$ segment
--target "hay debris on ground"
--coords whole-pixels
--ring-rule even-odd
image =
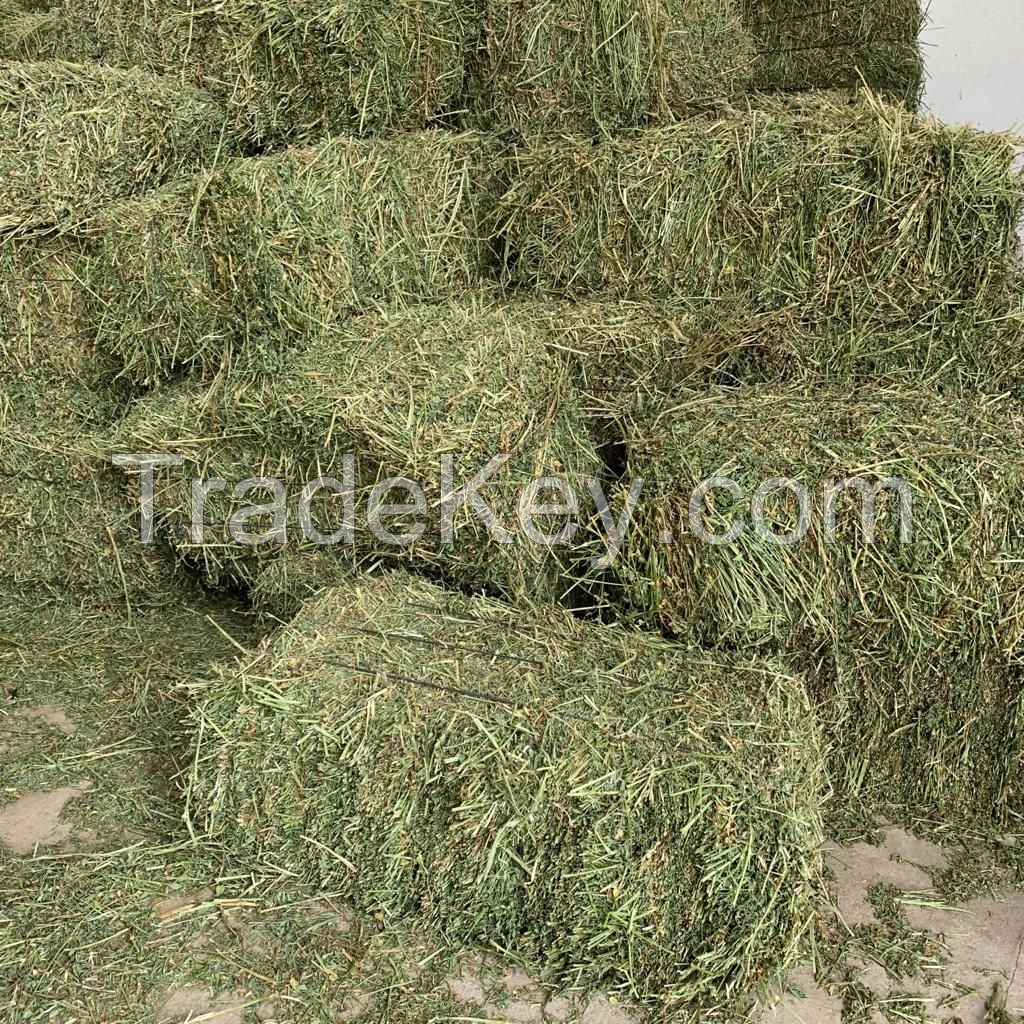
[[[790,0],[741,0],[744,23],[753,36],[758,57],[752,84],[759,89],[792,91],[866,86],[916,109],[924,86],[925,69],[920,38],[927,19],[920,0]]]
[[[224,109],[201,91],[139,71],[48,62],[40,63],[3,63],[0,67],[0,116],[7,127],[0,140],[0,234],[80,229],[105,206],[215,163],[219,156],[235,153],[234,141],[225,134]]]
[[[748,84],[753,63],[753,45],[733,0],[646,0],[642,3],[594,0],[533,0],[518,4],[488,0],[480,52],[468,88],[468,117],[471,124],[522,135],[539,135],[553,131],[607,132],[673,120],[712,100],[744,92]]]
[[[500,186],[500,151],[487,136],[430,131],[374,140],[334,139],[313,148],[227,162],[216,171],[111,210],[85,271],[91,299],[90,324],[104,348],[123,359],[126,377],[145,382],[165,376],[179,367],[275,369],[291,350],[366,306],[439,300],[473,286],[488,274],[492,260],[490,219]]]
[[[513,952],[557,978],[669,1005],[715,1002],[774,980],[793,960],[813,916],[808,900],[818,868],[822,787],[818,749],[802,685],[769,661],[680,651],[657,639],[581,622],[561,610],[531,613],[484,599],[466,599],[400,574],[329,591],[311,605],[254,663],[225,667],[196,692],[198,737],[190,793],[191,812],[238,855],[254,853],[318,886],[350,895],[361,909],[387,917],[417,915],[455,947],[481,945]]]
[[[844,787],[932,808],[945,815],[999,816],[1024,805],[1024,780],[1012,755],[1024,741],[1019,665],[1024,627],[1020,597],[1024,539],[1016,517],[1024,496],[1021,410],[1004,399],[959,398],[893,389],[707,388],[679,396],[676,407],[625,417],[626,478],[643,477],[646,486],[616,572],[621,600],[643,618],[708,644],[785,651],[809,672],[834,738]],[[778,482],[798,481],[808,492],[802,511],[795,493]],[[739,488],[739,498],[720,483],[703,495],[699,485],[724,478]],[[754,498],[764,485],[764,524],[758,528]],[[835,496],[834,530],[829,529],[830,488]],[[848,480],[863,488],[833,489]]]
[[[545,138],[521,145],[499,218],[509,257],[505,276],[514,285],[582,297],[598,292],[645,299],[675,295],[701,299],[741,294],[752,313],[793,308],[810,312],[820,325],[839,324],[859,328],[896,321],[915,323],[940,309],[953,309],[976,294],[981,284],[1019,267],[1016,234],[1024,200],[1024,179],[1014,166],[1019,140],[941,125],[863,94],[844,100],[832,94],[759,100],[748,108],[593,143],[579,138]]]
[[[587,477],[599,477],[601,466],[580,410],[567,362],[548,346],[558,314],[544,304],[505,304],[486,292],[457,303],[379,312],[352,319],[311,341],[273,374],[226,374],[211,383],[172,388],[139,402],[120,441],[130,451],[158,451],[184,455],[186,464],[161,475],[157,495],[172,541],[183,556],[200,562],[209,578],[234,577],[251,584],[254,568],[280,552],[274,543],[256,550],[231,542],[227,525],[254,499],[232,495],[235,484],[253,477],[277,477],[285,481],[290,510],[289,547],[303,546],[296,505],[305,483],[325,476],[345,482],[344,456],[353,455],[352,485],[357,493],[352,540],[345,546],[379,557],[410,561],[468,585],[481,585],[527,599],[565,597],[568,564],[586,552],[590,521],[584,508],[577,517],[579,528],[567,546],[534,544],[519,535],[518,511],[527,487],[548,474],[563,477],[588,501]],[[403,477],[422,488],[426,505],[417,515],[388,517],[387,532],[403,535],[421,525],[422,539],[404,549],[373,537],[368,526],[368,502],[380,482]],[[201,545],[189,542],[191,477],[229,479],[231,487],[208,498],[210,535]],[[334,536],[344,523],[344,500],[327,491],[318,497],[316,531]],[[481,473],[483,482],[477,491],[510,541],[488,528],[471,505],[448,501]],[[566,516],[538,517],[540,531],[557,536],[567,525]],[[412,498],[397,488],[388,503],[408,505]],[[543,494],[537,504],[560,503],[557,495]],[[444,540],[443,524],[451,521],[452,542]],[[451,457],[449,483],[444,479],[444,457]],[[508,460],[488,470],[495,457]]]
[[[385,4],[370,0],[306,0],[302,3],[241,0],[211,5],[192,1],[178,8],[132,0],[57,0],[46,14],[14,7],[0,16],[0,40],[7,56],[26,59],[62,59],[134,67],[179,78],[209,90],[225,103],[233,130],[256,145],[269,145],[312,140],[343,132],[364,133],[424,127],[447,112],[462,92],[467,52],[478,42],[479,18],[476,0],[401,0]]]

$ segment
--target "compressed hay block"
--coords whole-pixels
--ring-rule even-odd
[[[1024,548],[1015,513],[1024,495],[1020,408],[1008,400],[942,396],[931,392],[873,387],[750,387],[700,389],[677,395],[673,406],[631,413],[621,421],[628,462],[626,477],[641,476],[646,484],[619,569],[629,602],[675,630],[693,630],[704,642],[748,645],[785,644],[800,634],[827,642],[855,642],[904,653],[927,652],[931,658],[958,657],[965,648],[988,651],[1006,660],[1024,636],[1024,624],[1012,598],[1024,578],[1011,565]],[[765,504],[762,527],[755,522],[753,500],[761,486],[777,480],[796,480],[807,492],[802,530],[796,494],[780,486]],[[869,489],[893,481],[873,498],[850,489],[835,494],[832,530],[829,526],[829,490],[845,481],[859,481]],[[740,496],[719,488],[693,499],[699,484],[722,477],[736,483]],[[699,529],[714,537],[732,535],[726,544],[701,540]],[[793,530],[798,543],[779,543]],[[663,531],[670,531],[674,543],[661,543]],[[874,532],[867,516],[874,505]]]
[[[641,409],[657,402],[668,403],[685,390],[713,384],[758,383],[773,385],[813,380],[820,385],[891,382],[904,388],[911,379],[922,388],[939,387],[949,392],[1024,393],[1024,280],[1012,277],[1004,282],[992,282],[963,303],[950,302],[915,322],[893,315],[866,325],[825,318],[812,307],[753,312],[741,295],[733,294],[714,299],[670,298],[609,301],[591,299],[565,303],[560,314],[558,346],[571,360],[592,419],[612,419],[627,407]]]
[[[622,0],[530,0],[519,4],[488,0],[482,46],[468,86],[468,118],[473,125],[525,135],[561,131],[589,133],[639,127],[679,118],[707,100],[745,92],[753,64],[753,46],[734,0],[645,0],[639,3]]]
[[[832,812],[866,811],[900,821],[925,820],[963,823],[986,830],[1018,821],[1024,809],[1024,673],[1019,664],[1007,666],[994,659],[965,658],[954,662],[928,656],[926,651],[913,661],[858,645],[853,645],[826,656],[797,651],[790,661],[804,670],[826,742],[830,778],[837,795]]]
[[[553,474],[570,481],[577,495],[589,499],[588,478],[600,476],[600,463],[578,405],[567,362],[548,345],[558,313],[543,304],[516,306],[484,293],[457,303],[378,312],[349,320],[295,352],[277,372],[264,375],[226,374],[214,383],[173,388],[139,402],[120,440],[127,451],[156,451],[183,455],[186,464],[157,476],[156,510],[180,555],[202,564],[208,579],[235,578],[249,586],[262,563],[280,555],[280,542],[252,548],[231,541],[231,519],[256,499],[233,494],[236,483],[255,477],[275,477],[285,482],[288,514],[287,547],[320,549],[301,528],[297,503],[307,482],[328,476],[345,484],[345,456],[352,455],[352,540],[333,544],[342,559],[353,553],[413,562],[462,581],[529,598],[561,596],[581,570],[567,570],[574,559],[584,559],[589,523],[585,509],[572,546],[535,544],[518,535],[518,512],[523,493],[536,479]],[[420,525],[422,537],[405,547],[381,540],[370,530],[369,502],[378,483],[403,477],[422,488],[424,507],[418,515],[387,517],[386,531],[400,536]],[[199,544],[189,539],[191,482],[195,477],[228,479],[231,487],[209,495],[206,518],[210,530]],[[448,512],[446,499],[484,473],[478,493],[509,540],[488,529],[472,506],[458,502]],[[346,518],[343,498],[325,492],[313,512],[313,523],[320,534],[335,535]],[[543,533],[560,534],[566,517],[538,518]],[[398,488],[386,503],[408,505],[412,498]],[[451,458],[449,483],[445,482],[444,458]],[[450,521],[451,541],[444,539],[445,520]]]
[[[0,588],[34,589],[51,594],[68,591],[121,607],[149,603],[158,584],[170,574],[171,568],[155,549],[138,544],[138,518],[127,509],[103,458],[112,424],[124,411],[125,397],[114,384],[116,366],[102,356],[80,329],[82,291],[76,273],[78,254],[74,245],[62,238],[45,244],[8,240],[0,248]]]
[[[139,71],[48,62],[40,63],[3,63],[0,73],[0,234],[78,229],[92,219],[104,206],[156,187],[232,153],[236,146],[225,134],[224,109],[201,91]]]
[[[751,311],[812,311],[820,324],[836,323],[857,328],[899,320],[916,324],[939,310],[954,310],[988,281],[1019,267],[1016,233],[1024,199],[1024,179],[1014,167],[1016,144],[1012,137],[944,126],[863,95],[845,101],[833,96],[760,100],[745,109],[596,142],[574,138],[541,138],[521,146],[513,163],[513,181],[500,206],[499,226],[507,248],[506,277],[513,285],[580,296],[608,291],[619,296],[714,298],[740,294]]]
[[[259,158],[228,161],[214,172],[110,211],[85,271],[92,299],[90,321],[102,347],[123,360],[127,378],[146,383],[184,365],[216,370],[226,364],[274,369],[287,352],[366,306],[431,301],[461,292],[484,277],[491,265],[491,220],[499,186],[500,154],[492,140],[479,135],[431,131],[375,140],[333,139],[318,146]]]
[[[2,56],[7,59],[33,61],[59,60],[80,64],[98,64],[143,70],[159,74],[180,74],[183,68],[175,65],[174,54],[187,52],[190,24],[180,9],[148,0],[69,0],[53,3],[48,0],[6,0],[0,11],[0,43],[3,47]],[[197,58],[203,51],[193,34],[193,48]],[[191,84],[198,85],[201,71],[197,68]]]
[[[383,5],[375,0],[346,0],[342,3],[307,0],[300,4],[268,3],[263,0],[236,0],[212,21],[225,55],[225,69],[257,103],[264,89],[275,102],[260,133],[263,137],[287,133],[301,138],[345,131],[361,133],[396,128],[422,128],[446,112],[462,91],[467,50],[477,41],[479,19],[476,0],[401,0]]]
[[[920,0],[796,0],[741,0],[744,24],[753,36],[758,54],[752,84],[759,89],[792,91],[820,88],[858,87],[862,84],[916,109],[923,89],[925,70],[920,35],[927,21]]]
[[[617,596],[632,613],[709,645],[784,651],[808,677],[831,745],[834,783],[841,793],[885,807],[895,804],[947,818],[1001,819],[1024,807],[1020,754],[1024,740],[1021,661],[1024,533],[1017,512],[1024,498],[1020,409],[1005,399],[975,399],[879,388],[772,389],[749,387],[704,389],[677,396],[674,408],[623,417],[628,465],[624,482],[641,476],[646,486],[616,568]],[[865,488],[836,491],[833,533],[829,531],[829,487],[850,480]],[[697,488],[706,481],[725,479],[739,488],[739,497],[719,482],[705,496]],[[804,509],[784,481],[797,481],[807,489]],[[758,528],[754,499],[763,484],[764,520]],[[873,535],[869,533],[872,490],[876,489]],[[777,541],[796,530],[790,544]],[[905,513],[911,532],[902,536]]]
[[[369,913],[419,917],[453,946],[481,945],[514,951],[547,975],[666,1005],[716,1003],[771,981],[793,961],[812,918],[811,893],[819,868],[821,777],[819,752],[801,683],[763,660],[680,651],[655,638],[579,621],[561,610],[528,612],[481,598],[464,598],[398,573],[376,581],[363,578],[320,596],[253,663],[223,667],[197,696],[197,742],[189,798],[192,814],[240,856],[256,852],[314,887],[343,892]]]
[[[6,43],[6,55],[36,59],[54,58],[128,66],[183,78],[214,93],[226,104],[230,123],[238,134],[260,145],[313,140],[337,133],[421,128],[445,113],[462,91],[467,50],[476,45],[480,19],[475,0],[401,0],[385,4],[370,0],[278,2],[235,0],[214,5],[190,3],[180,10],[138,0],[57,0],[48,13],[9,13],[0,19],[0,43]]]
[[[91,339],[82,329],[84,306],[79,267],[80,247],[75,241],[62,238],[44,243],[12,238],[0,243],[0,430],[0,468],[11,469],[9,454],[21,433],[50,437],[49,449],[69,445],[76,432],[113,421],[120,409],[119,394],[113,383],[118,364],[98,352]]]

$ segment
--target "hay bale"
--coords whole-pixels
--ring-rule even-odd
[[[1024,675],[1020,667],[969,657],[957,661],[929,657],[927,650],[912,661],[856,644],[826,657],[796,654],[789,663],[804,668],[828,750],[827,768],[838,797],[833,810],[885,815],[889,820],[923,820],[965,825],[987,830],[1016,823],[1024,811]]]
[[[1015,236],[1024,200],[1024,180],[1014,166],[1016,139],[943,126],[864,95],[845,102],[834,96],[760,100],[748,109],[597,142],[570,138],[537,139],[522,146],[514,163],[514,182],[502,201],[499,219],[509,255],[505,276],[514,285],[580,297],[604,291],[620,296],[714,298],[739,294],[754,313],[792,309],[814,312],[818,324],[865,327],[897,321],[916,323],[939,310],[954,308],[975,295],[982,283],[1019,266]]]
[[[0,64],[0,116],[9,127],[0,140],[0,234],[77,229],[94,217],[104,206],[158,186],[183,174],[191,173],[236,149],[225,133],[223,108],[200,91],[138,71],[47,62]]]
[[[813,916],[809,896],[819,868],[820,758],[801,684],[768,661],[679,651],[654,638],[579,622],[561,610],[528,613],[494,602],[451,595],[415,579],[395,575],[327,592],[249,666],[225,666],[197,694],[197,743],[189,804],[211,833],[239,855],[261,855],[314,887],[343,892],[367,912],[391,916],[417,915],[453,946],[479,945],[514,951],[552,979],[597,986],[665,1005],[717,1003],[771,981],[793,961]]]
[[[586,477],[599,475],[600,463],[582,418],[566,361],[546,346],[557,313],[542,304],[520,308],[483,293],[454,304],[385,311],[354,318],[311,340],[275,373],[266,375],[227,374],[210,384],[178,387],[139,402],[120,442],[126,450],[182,454],[186,465],[158,476],[157,511],[163,510],[164,530],[184,558],[199,562],[208,578],[251,584],[262,563],[281,554],[278,542],[248,549],[230,539],[232,515],[255,502],[252,497],[234,498],[234,484],[253,477],[274,477],[285,481],[289,512],[288,547],[305,558],[306,548],[323,549],[302,536],[297,506],[304,484],[321,476],[344,481],[344,456],[354,455],[355,525],[352,541],[326,557],[358,555],[411,562],[471,585],[486,586],[529,599],[564,596],[568,566],[586,550],[586,520],[571,549],[532,544],[518,535],[518,510],[522,492],[533,480],[551,473],[566,477],[587,498]],[[419,521],[424,536],[406,550],[381,541],[368,528],[368,501],[379,482],[402,477],[422,487],[427,508],[418,516],[388,518],[388,531],[401,535]],[[511,541],[500,544],[470,506],[452,511],[452,543],[444,541],[445,497],[483,472],[497,455],[508,460],[491,471],[478,491]],[[200,545],[189,540],[191,477],[227,479],[232,487],[208,497],[208,535]],[[326,492],[312,512],[319,533],[335,534],[343,520],[341,499]],[[544,533],[560,533],[565,517],[548,529],[548,519],[538,518]],[[444,485],[443,457],[452,457],[451,481]],[[409,504],[409,495],[396,490],[391,504]]]
[[[924,85],[925,69],[920,37],[927,20],[920,0],[799,0],[795,3],[781,0],[741,0],[745,27],[753,34],[758,57],[752,84],[759,89],[794,91],[818,88],[859,87],[862,83],[894,100],[905,102],[909,108],[917,107]]]
[[[338,137],[311,149],[294,149],[274,156],[225,162],[218,170],[110,211],[85,273],[93,299],[89,323],[105,349],[123,359],[126,377],[147,383],[185,365],[215,370],[225,363],[275,368],[290,348],[298,347],[360,309],[383,302],[402,304],[436,300],[461,292],[484,277],[491,263],[490,220],[500,183],[500,159],[493,141],[481,135],[427,132],[366,141]]]
[[[111,426],[124,411],[126,396],[113,384],[117,367],[96,351],[90,340],[80,332],[82,291],[77,278],[76,247],[65,239],[45,245],[9,241],[0,247],[0,426],[0,587],[57,594],[68,591],[119,607],[147,605],[172,569],[155,549],[139,545],[137,517],[125,507],[114,478],[100,456],[108,444]]]
[[[573,0],[569,3],[538,0],[515,4],[491,0],[487,5],[482,47],[469,82],[468,117],[473,125],[527,135],[561,131],[588,133],[620,130],[673,120],[710,99],[739,94],[746,89],[753,62],[753,47],[734,0],[647,0],[639,4],[615,0]]]
[[[228,108],[229,123],[239,135],[258,145],[317,140],[334,133],[423,128],[444,112],[461,93],[467,49],[476,44],[480,24],[476,0],[441,2],[406,0],[382,4],[366,0],[278,2],[240,0],[214,5],[191,2],[179,10],[133,0],[57,0],[45,16],[13,12],[0,19],[0,41],[7,41],[7,56],[101,62],[175,76],[214,93]]]
[[[0,245],[0,366],[3,370],[3,387],[0,391],[0,427],[4,432],[4,444],[0,446],[0,467],[10,469],[10,453],[19,432],[48,437],[47,450],[71,443],[75,432],[110,423],[120,411],[119,393],[113,384],[118,365],[97,351],[91,339],[82,331],[84,296],[80,278],[80,246],[74,239],[62,238],[44,243],[10,238]]]
[[[592,419],[611,419],[626,406],[641,410],[652,403],[670,402],[681,392],[706,385],[744,383],[786,384],[812,380],[821,385],[891,382],[904,388],[910,378],[923,389],[931,387],[951,392],[1024,393],[1024,281],[1012,278],[1005,282],[993,282],[965,301],[951,300],[915,322],[892,315],[862,325],[823,317],[812,305],[765,312],[752,312],[741,294],[705,300],[679,296],[662,299],[590,300],[563,303],[556,345],[571,358]]]
[[[854,641],[903,652],[928,651],[935,659],[968,646],[1007,656],[1024,636],[1024,620],[1006,606],[1012,592],[998,568],[1022,549],[1013,511],[1024,496],[1024,465],[1019,433],[1024,425],[1019,408],[1005,399],[957,398],[891,388],[744,387],[695,390],[679,395],[675,407],[627,416],[623,423],[629,475],[642,476],[646,486],[621,572],[636,603],[674,629],[694,629],[704,642],[748,645],[785,644],[799,631],[820,639]],[[774,479],[797,479],[809,492],[810,523],[802,542],[784,546],[757,534],[750,502],[759,485]],[[833,543],[826,532],[826,484],[855,478],[872,485],[894,477],[906,482],[914,521],[909,542],[901,542],[904,499],[893,487],[878,495],[875,538],[866,542],[858,522],[856,494],[839,500]],[[702,543],[691,529],[690,502],[693,490],[704,481],[726,476],[745,492],[739,501],[717,490],[701,514],[708,533],[726,533],[737,521],[744,526],[739,536],[725,545]],[[784,491],[765,508],[765,528],[782,536],[797,526],[795,498]],[[665,529],[677,540],[670,546],[657,540]]]
[[[1000,753],[1024,741],[1020,694],[1024,610],[1019,599],[1024,538],[1016,515],[1024,496],[1020,409],[1004,399],[969,399],[891,389],[739,387],[688,392],[670,409],[624,417],[629,478],[642,476],[646,487],[616,570],[619,598],[633,613],[709,645],[786,651],[809,676],[834,746],[835,781],[841,790],[953,817],[973,809],[982,817],[1024,807],[1019,768]],[[909,506],[897,485],[880,491],[875,502],[875,536],[870,536],[858,491],[839,491],[833,534],[828,530],[829,482],[857,479],[868,489],[892,479],[906,482]],[[795,494],[771,481],[797,480],[808,489],[807,532],[789,545],[772,541],[800,528],[800,510]],[[695,491],[703,482],[726,477],[741,488],[740,499],[718,485],[706,497]],[[752,501],[761,485],[767,485],[764,524],[759,531]],[[911,534],[902,535],[904,508],[909,508]]]

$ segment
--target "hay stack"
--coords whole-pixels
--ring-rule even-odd
[[[500,220],[510,256],[506,276],[515,285],[581,296],[603,291],[630,297],[676,296],[714,298],[739,294],[753,313],[789,310],[822,326],[853,325],[856,331],[897,321],[914,323],[973,298],[984,281],[1004,275],[1017,264],[1016,231],[1024,199],[1021,174],[1014,170],[1016,139],[943,126],[864,95],[844,102],[833,95],[760,101],[748,109],[598,142],[570,138],[540,139],[520,147],[513,184],[503,200]]]
[[[836,773],[848,787],[916,805],[933,799],[945,815],[1024,806],[1018,766],[998,754],[1024,740],[1018,668],[1024,628],[1021,601],[1024,537],[1016,514],[1024,498],[1024,422],[1019,409],[1004,400],[960,399],[898,390],[837,388],[809,390],[746,387],[691,391],[670,411],[626,418],[627,477],[643,476],[646,488],[617,571],[623,601],[642,616],[709,644],[786,650],[809,670],[844,767]],[[783,478],[801,481],[810,494],[807,534],[793,545],[776,544],[756,532],[752,500],[762,483]],[[837,499],[834,540],[826,528],[828,482],[856,478],[871,486],[893,477],[908,484],[912,534],[901,537],[903,503],[898,489],[882,490],[877,500],[876,535],[868,538],[859,494],[849,490]],[[791,492],[778,488],[765,504],[765,522],[774,537],[798,528],[801,512]],[[695,487],[712,478],[730,478],[743,490],[740,501],[721,487],[695,503],[704,530],[722,538],[738,526],[742,531],[724,543],[707,543],[695,530],[689,510]]]
[[[236,148],[225,133],[223,108],[199,91],[141,72],[51,62],[0,64],[0,116],[5,126],[0,142],[0,233],[76,229],[96,215],[104,206],[195,171]]]
[[[923,88],[925,69],[919,36],[927,21],[920,0],[782,0],[741,0],[744,23],[754,38],[758,56],[754,78],[755,88],[792,91],[819,88],[858,87],[862,84],[916,109]]]
[[[772,980],[793,961],[811,919],[810,886],[818,871],[820,776],[818,751],[801,684],[769,662],[678,651],[653,638],[581,623],[562,611],[526,613],[495,602],[454,596],[399,574],[326,592],[249,667],[224,667],[198,694],[198,743],[190,796],[193,813],[235,851],[252,851],[310,882],[351,896],[364,911],[392,916],[419,914],[450,943],[513,950],[556,980],[580,981],[664,1004],[717,1002]]]
[[[641,3],[609,0],[534,0],[517,4],[491,0],[487,4],[483,43],[469,87],[469,119],[472,124],[522,135],[538,135],[555,131],[590,133],[633,128],[678,118],[710,99],[740,94],[746,89],[753,62],[753,42],[743,26],[734,0],[645,0]]]
[[[446,111],[462,91],[466,50],[478,40],[479,17],[474,0],[434,3],[412,0],[383,4],[368,0],[277,2],[238,0],[216,5],[189,3],[179,10],[132,0],[57,0],[48,12],[8,13],[0,22],[0,37],[8,56],[35,59],[63,59],[134,67],[177,77],[215,93],[228,106],[230,123],[239,135],[262,145],[318,139],[337,132],[375,132],[393,128],[421,128]]]
[[[259,566],[280,551],[274,543],[253,551],[231,542],[228,527],[233,513],[255,502],[251,497],[236,503],[230,490],[209,496],[209,539],[201,547],[188,541],[190,477],[220,476],[234,484],[254,476],[279,477],[286,481],[290,508],[290,547],[303,546],[296,505],[304,483],[322,476],[343,480],[343,457],[354,454],[353,484],[358,493],[352,549],[363,555],[408,561],[460,581],[528,598],[561,597],[569,585],[562,576],[579,552],[532,545],[517,537],[517,511],[522,490],[538,477],[554,473],[570,479],[586,499],[586,477],[599,473],[599,462],[580,412],[566,362],[544,344],[553,333],[553,312],[543,305],[521,309],[484,295],[452,305],[417,307],[356,317],[313,340],[276,373],[262,376],[228,374],[209,385],[175,388],[139,403],[121,443],[129,450],[181,453],[187,464],[162,476],[156,507],[164,510],[170,537],[183,557],[200,561],[209,579],[227,576],[250,585]],[[426,529],[420,542],[405,551],[383,544],[367,531],[367,503],[370,491],[383,480],[401,476],[423,487],[427,506],[418,518]],[[462,488],[497,456],[509,457],[478,491],[515,543],[492,543],[490,533],[469,508],[460,508],[453,519],[453,544],[442,541],[444,498],[442,459],[451,456],[454,489]],[[343,519],[340,500],[323,495],[317,531],[333,535]],[[398,517],[388,520],[390,533],[404,534],[412,525]],[[390,504],[409,504],[409,495],[396,490]],[[585,522],[574,542],[585,550]],[[559,533],[564,517],[553,528],[544,532]]]
[[[274,156],[227,162],[215,171],[110,211],[86,271],[93,302],[89,322],[103,347],[123,360],[128,378],[152,382],[182,365],[216,369],[225,363],[275,369],[288,352],[362,308],[381,302],[400,304],[437,300],[470,287],[485,275],[491,261],[490,218],[499,184],[500,164],[494,142],[481,135],[423,132],[370,141],[336,138],[311,149],[294,149]]]

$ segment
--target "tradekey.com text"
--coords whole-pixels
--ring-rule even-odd
[[[607,554],[592,561],[595,568],[609,568],[622,550],[636,511],[644,499],[644,479],[616,483],[611,501],[603,481],[591,476],[575,483],[562,476],[542,476],[522,484],[514,501],[501,503],[508,511],[504,523],[493,508],[488,486],[497,484],[510,456],[498,455],[458,483],[454,456],[441,457],[437,481],[425,484],[402,476],[385,479],[368,488],[359,486],[358,456],[346,454],[332,467],[333,476],[318,475],[300,483],[260,475],[234,481],[219,477],[192,478],[189,482],[189,528],[191,544],[204,545],[211,494],[230,494],[233,510],[226,527],[232,542],[242,547],[280,546],[293,542],[326,547],[354,544],[361,528],[383,545],[406,549],[431,539],[450,546],[468,517],[486,530],[494,543],[501,545],[527,543],[550,547],[570,547],[581,529],[600,531]],[[840,514],[856,514],[857,536],[867,545],[875,543],[880,499],[887,494],[898,502],[899,544],[913,543],[913,491],[908,481],[897,477],[833,477],[812,486],[790,477],[769,477],[751,491],[729,476],[713,476],[693,486],[676,531],[667,530],[656,539],[667,547],[679,542],[724,546],[751,535],[768,545],[794,547],[812,536],[827,543],[837,543]],[[114,465],[140,474],[141,541],[152,544],[160,512],[156,496],[156,473],[185,466],[181,455],[149,453],[114,456]],[[330,497],[338,514],[327,527],[313,515],[314,501]]]

